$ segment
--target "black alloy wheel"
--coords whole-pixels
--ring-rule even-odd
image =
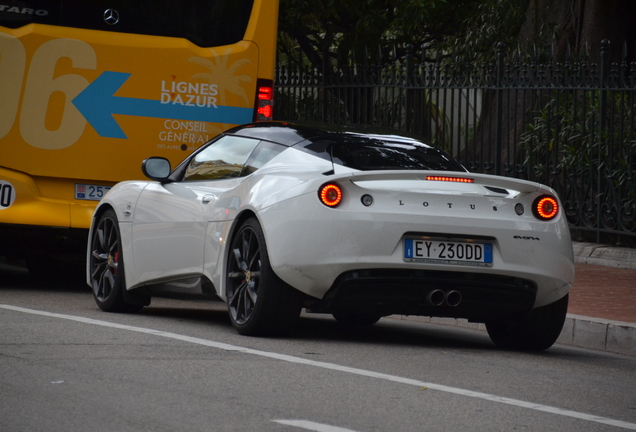
[[[92,290],[96,303],[100,309],[109,312],[136,312],[144,306],[132,305],[124,300],[125,281],[121,239],[117,216],[113,210],[108,210],[101,216],[92,234],[90,246],[91,253],[90,258],[90,277]]]
[[[548,349],[556,342],[562,330],[567,313],[569,293],[555,302],[532,310],[528,315],[515,319],[487,322],[486,329],[493,343],[500,348],[518,350],[541,351]]]
[[[263,231],[258,221],[254,218],[250,218],[243,223],[232,240],[227,261],[226,281],[228,309],[232,324],[241,335],[261,335],[282,332],[288,330],[300,314],[301,306],[299,293],[281,280],[274,272],[270,265]]]

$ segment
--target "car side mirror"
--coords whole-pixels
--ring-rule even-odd
[[[145,159],[142,163],[142,171],[146,177],[152,180],[161,182],[165,182],[171,172],[171,166],[170,162],[166,158],[160,157],[152,157]]]

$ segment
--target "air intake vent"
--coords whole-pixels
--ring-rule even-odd
[[[485,186],[485,188],[491,191],[496,193],[508,195],[509,193],[506,189],[494,187],[489,186]]]

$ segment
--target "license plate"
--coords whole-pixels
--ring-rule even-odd
[[[96,185],[86,184],[75,184],[75,199],[82,200],[92,200],[97,201],[101,200],[104,196],[111,188],[111,186]]]
[[[410,239],[404,239],[404,260],[411,262],[426,262],[461,265],[492,266],[493,259],[492,254],[492,244],[485,243],[465,242],[445,241],[418,239]]]

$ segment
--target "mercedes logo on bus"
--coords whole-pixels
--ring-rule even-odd
[[[120,18],[118,11],[114,9],[109,8],[104,11],[103,17],[105,22],[109,25],[115,25],[119,22]]]

